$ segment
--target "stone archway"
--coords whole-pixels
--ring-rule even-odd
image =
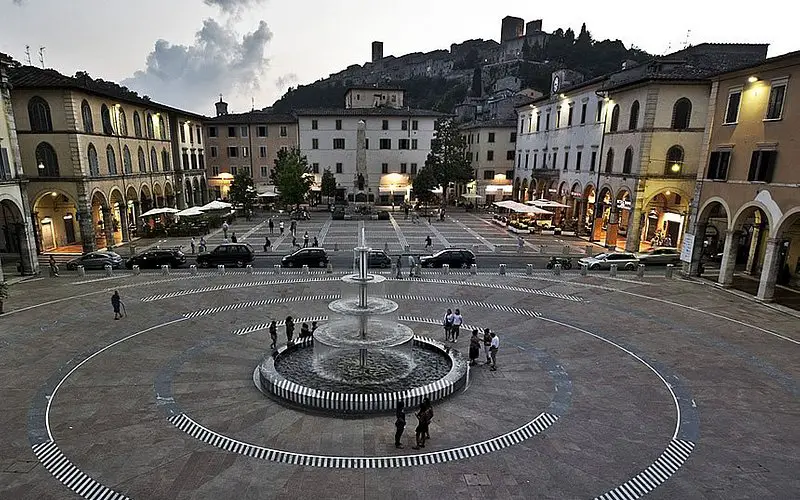
[[[40,249],[45,252],[54,251],[81,251],[82,238],[77,219],[77,204],[73,198],[61,191],[46,191],[38,195],[33,201],[33,210]]]
[[[150,189],[148,185],[145,184],[141,186],[141,190],[139,199],[140,203],[141,213],[144,213],[155,207],[153,205],[153,200]]]
[[[639,234],[630,234],[628,246],[637,251],[659,246],[680,247],[686,228],[686,215],[689,209],[689,197],[671,189],[664,189],[659,191],[643,204],[643,211],[638,214],[634,213],[633,217],[638,217],[642,225]]]
[[[519,201],[521,198],[520,194],[521,184],[521,180],[518,176],[514,182],[513,195],[514,200]]]
[[[161,186],[157,183],[153,183],[153,196],[154,208],[160,208],[165,206],[165,200],[163,192]]]
[[[537,184],[536,180],[532,178],[530,182],[529,189],[527,195],[527,199],[530,200],[534,200],[536,197],[536,184]]]
[[[760,276],[765,268],[765,263],[768,271],[763,278],[756,293],[757,297],[763,299],[771,299],[774,292],[775,277],[777,273],[775,269],[779,240],[771,236],[773,225],[769,212],[764,206],[757,202],[752,202],[745,205],[732,217],[731,228],[726,234],[725,243],[721,258],[720,273],[718,281],[724,286],[730,286],[734,284],[734,278],[737,270],[748,276]]]
[[[618,237],[626,241],[630,223],[632,219],[632,209],[633,211],[632,197],[630,189],[626,187],[622,187],[617,192],[615,197],[614,204],[617,213]]]
[[[520,197],[520,201],[523,202],[528,201],[528,180],[526,177],[522,182],[521,186]]]
[[[113,236],[114,243],[118,244],[124,241],[129,241],[128,223],[128,216],[126,204],[123,195],[119,189],[113,188],[109,196],[110,201]]]
[[[164,194],[165,206],[175,208],[176,202],[175,196],[171,182],[165,182],[164,189]]]
[[[199,183],[197,178],[195,177],[192,182],[192,186],[193,190],[192,197],[196,205],[200,205],[202,200],[202,196]]]
[[[107,198],[102,191],[97,190],[92,194],[91,201],[91,208],[90,208],[92,223],[92,230],[94,234],[94,248],[113,248],[113,222],[111,218],[111,209]]]
[[[788,211],[776,225],[775,238],[779,243],[775,264],[771,264],[765,255],[764,269],[772,271],[774,268],[775,276],[774,283],[796,289],[800,289],[800,206]],[[769,273],[762,273],[762,278],[766,278],[767,282],[765,286],[771,286],[773,290],[765,290],[762,296],[766,299],[771,298],[774,293],[774,287],[771,283],[772,277]]]
[[[195,206],[195,201],[193,198],[193,191],[190,179],[185,179],[184,193],[187,207],[191,207]]]
[[[206,205],[209,201],[209,195],[208,188],[207,186],[205,177],[201,177],[200,180],[201,203],[201,205]]]
[[[595,186],[590,183],[584,188],[583,192],[584,216],[581,222],[582,227],[590,234],[590,241],[594,241],[593,236],[593,225],[595,216],[596,194],[597,196]]]
[[[27,222],[26,217],[15,199],[3,197],[0,201],[0,254],[3,254],[3,262],[9,262],[13,259],[19,262],[18,268],[23,275],[35,274],[39,268],[36,256],[36,247],[31,228]],[[2,272],[0,272],[0,280],[2,280]]]

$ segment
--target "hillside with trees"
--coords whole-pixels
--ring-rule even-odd
[[[551,73],[559,69],[570,69],[581,73],[588,79],[619,70],[624,61],[643,62],[653,57],[632,45],[629,49],[619,40],[595,41],[584,23],[577,37],[571,28],[564,30],[559,28],[549,36],[547,43],[543,46],[523,44],[520,64],[511,66],[516,67],[514,75],[522,80],[522,86],[548,94]],[[382,81],[381,85],[396,86],[406,89],[406,104],[412,108],[429,109],[444,112],[452,112],[456,104],[461,103],[471,90],[469,84],[439,77],[433,78],[420,76],[411,79]],[[339,107],[343,105],[345,90],[353,84],[346,78],[338,81],[320,80],[311,84],[289,89],[284,96],[274,103],[273,108],[276,112],[288,112],[292,109],[322,107]],[[467,57],[459,61],[459,70],[473,70],[480,67],[480,59],[475,53],[475,57]],[[483,86],[488,89],[494,82],[484,79]],[[501,71],[492,75],[498,78],[509,75]]]

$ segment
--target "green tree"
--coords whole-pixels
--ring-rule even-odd
[[[253,179],[246,170],[241,169],[234,178],[230,187],[229,198],[232,203],[237,206],[241,206],[244,210],[246,215],[246,219],[250,221],[250,215],[258,200],[256,188],[254,186]]]
[[[435,136],[432,141],[431,150],[426,160],[425,167],[430,169],[437,185],[443,188],[443,204],[447,204],[448,189],[451,183],[456,184],[470,182],[473,178],[473,170],[466,156],[467,143],[465,138],[460,132],[456,124],[450,119],[437,120]]]
[[[321,181],[321,194],[328,198],[328,202],[330,205],[330,198],[336,196],[336,180],[334,175],[331,171],[329,167],[324,170]]]
[[[420,201],[424,203],[429,203],[434,199],[434,195],[432,192],[438,185],[436,177],[430,167],[423,166],[413,180],[412,185],[414,196]]]
[[[296,147],[289,150],[280,150],[274,163],[276,167],[271,170],[271,179],[277,190],[280,201],[287,205],[294,205],[298,206],[303,203],[314,182],[313,175],[308,175],[310,171],[307,159]]]

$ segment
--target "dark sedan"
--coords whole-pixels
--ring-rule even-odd
[[[104,269],[106,265],[110,265],[114,269],[118,269],[123,267],[123,259],[119,254],[109,251],[96,251],[87,253],[79,257],[69,261],[66,265],[67,270],[76,270],[78,266],[82,266],[87,270],[100,270]]]
[[[420,258],[421,267],[441,267],[446,263],[452,268],[467,268],[476,263],[475,255],[470,250],[462,249],[444,249],[430,256],[424,256]]]
[[[134,265],[138,265],[141,269],[157,269],[164,265],[168,265],[172,268],[176,268],[180,267],[186,263],[186,256],[179,250],[159,250],[149,250],[129,258],[126,263],[127,269],[132,269]]]
[[[368,267],[373,268],[380,268],[384,269],[390,267],[392,262],[391,258],[383,251],[379,250],[373,250],[369,252],[368,259]]]
[[[323,248],[303,248],[291,254],[284,256],[281,261],[281,267],[300,267],[307,264],[310,267],[324,267],[329,263],[329,258],[326,252]]]
[[[243,267],[254,260],[254,254],[253,250],[249,245],[242,243],[232,243],[228,244],[223,244],[218,246],[210,252],[203,252],[197,256],[196,260],[198,267],[208,267],[220,265]]]

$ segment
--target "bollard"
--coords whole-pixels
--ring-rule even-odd
[[[442,274],[446,275],[449,274],[450,270],[450,265],[448,264],[443,264],[442,267]]]
[[[588,244],[585,248],[585,254],[588,256],[592,256],[593,254],[593,246],[589,245]]]
[[[197,275],[197,266],[195,265],[190,265],[190,275],[194,276]]]
[[[301,269],[301,274],[309,274],[309,266],[307,265],[303,265]]]
[[[501,275],[505,275],[506,273],[506,264],[500,264],[499,267],[499,274]]]
[[[76,268],[78,274],[80,277],[84,277],[85,275],[85,270],[84,266],[80,265]]]
[[[334,245],[334,250],[335,252],[339,250],[338,245],[339,244],[335,242]]]
[[[327,270],[326,270],[328,274],[332,274],[333,272],[332,262],[331,264],[330,261],[327,265]]]
[[[414,271],[415,277],[421,277],[421,266],[420,264],[416,264],[414,267]]]
[[[246,265],[246,273],[249,274],[253,274],[253,267],[251,264],[247,264],[249,265]]]
[[[562,265],[560,263],[556,263],[553,268],[553,274],[556,276],[560,276],[561,274]]]
[[[385,242],[384,245],[384,250],[387,254],[389,251],[389,247],[388,242]]]
[[[565,245],[562,251],[563,255],[569,255],[571,250],[570,246],[569,245]]]
[[[167,265],[162,265],[161,268],[161,275],[163,275],[165,276],[170,274],[169,266]]]
[[[583,276],[587,276],[588,274],[588,265],[586,264],[581,264],[580,275]]]
[[[665,277],[668,278],[672,278],[673,276],[674,266],[673,264],[669,264],[666,266]]]
[[[140,267],[139,265],[133,265],[132,268],[134,275],[140,275],[141,272]]]
[[[643,264],[638,264],[637,271],[637,275],[639,278],[643,278],[644,277],[645,265]]]
[[[226,269],[224,265],[217,265],[218,273],[219,274],[223,275],[226,274]]]
[[[393,261],[392,260],[390,267],[390,276],[396,276],[397,272],[396,263]]]
[[[274,274],[277,275],[281,274],[281,265],[279,264],[274,264],[273,269]]]
[[[105,272],[106,277],[112,277],[113,275],[113,270],[112,266],[107,264],[107,265],[104,266]]]
[[[528,275],[532,275],[533,273],[533,268],[534,268],[533,264],[527,264],[526,269],[526,274]]]
[[[611,263],[609,273],[610,271],[610,277],[616,277],[618,268],[617,264],[612,264]]]
[[[477,274],[477,264],[471,264],[470,269],[470,274],[475,275]]]

